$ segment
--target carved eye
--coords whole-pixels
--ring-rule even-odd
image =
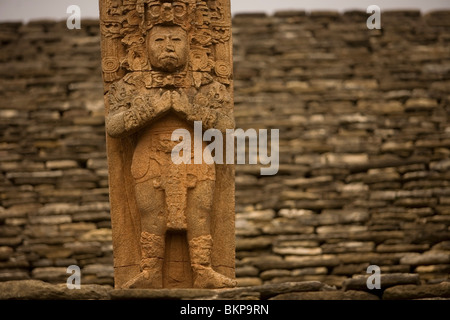
[[[160,42],[164,41],[164,38],[162,37],[157,37],[157,39],[156,37],[154,41],[156,42]]]
[[[179,37],[173,37],[172,40],[176,42],[181,42],[181,38]]]

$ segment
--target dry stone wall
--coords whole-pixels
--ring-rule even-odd
[[[238,15],[233,19],[235,76],[235,115],[238,128],[280,129],[280,169],[278,175],[261,177],[258,165],[237,165],[236,181],[237,276],[241,286],[298,281],[319,281],[343,290],[365,290],[366,269],[370,265],[380,265],[387,286],[394,297],[405,286],[432,285],[448,280],[450,271],[450,139],[450,12],[443,11],[422,15],[417,10],[382,13],[382,30],[367,30],[365,12],[311,12],[279,12],[270,17],[263,14]],[[98,21],[82,21],[82,30],[67,30],[65,22],[35,21],[25,25],[18,23],[1,23],[0,32],[0,281],[32,279],[65,284],[68,265],[80,265],[84,284],[113,284],[111,232],[109,209],[99,31]]]

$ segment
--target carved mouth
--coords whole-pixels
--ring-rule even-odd
[[[166,55],[168,56],[164,56],[160,58],[162,60],[160,61],[167,62],[177,62],[178,60],[179,59],[175,56],[171,55]]]

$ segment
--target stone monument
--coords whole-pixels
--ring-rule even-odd
[[[177,164],[172,161],[171,153],[183,138],[174,141],[173,132],[180,128],[194,134],[194,122],[201,122],[203,130],[218,129],[225,135],[226,129],[234,129],[233,102],[231,19],[230,0],[100,0],[100,16],[108,159],[115,276],[115,288],[222,288],[235,286],[234,165],[195,161]],[[202,151],[208,146],[201,141]]]

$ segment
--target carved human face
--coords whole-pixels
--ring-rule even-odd
[[[148,50],[150,63],[154,69],[165,71],[171,73],[181,69],[187,64],[188,54],[188,46],[187,33],[181,27],[175,26],[156,26],[150,31],[148,39]]]

